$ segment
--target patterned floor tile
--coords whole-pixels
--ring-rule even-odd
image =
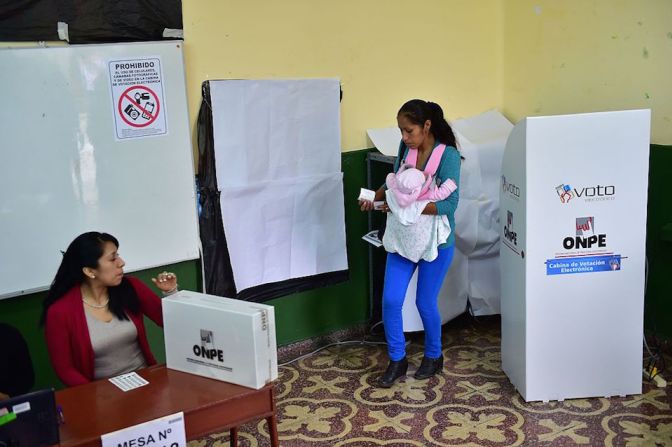
[[[672,446],[672,388],[658,388],[644,382],[643,395],[544,402],[525,402],[501,370],[499,318],[461,319],[446,324],[443,336],[445,365],[442,374],[420,382],[412,377],[422,358],[422,334],[412,334],[407,349],[409,372],[390,389],[377,388],[375,384],[387,363],[385,347],[380,345],[354,344],[333,346],[279,369],[279,377],[275,384],[280,445],[290,447],[350,447],[503,446],[626,446],[631,447]],[[240,447],[268,447],[270,443],[265,420],[240,426],[239,443]],[[228,431],[189,442],[189,447],[217,447],[229,445]],[[669,379],[672,370],[664,373]]]

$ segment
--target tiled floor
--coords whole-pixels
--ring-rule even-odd
[[[672,388],[661,389],[645,383],[642,395],[610,398],[579,399],[545,403],[525,403],[501,370],[499,320],[495,318],[482,319],[476,322],[468,318],[461,318],[444,326],[444,350],[445,364],[443,374],[424,381],[413,380],[412,374],[419,364],[422,354],[420,341],[413,340],[408,348],[410,362],[409,375],[389,389],[376,388],[373,384],[386,364],[385,346],[359,344],[335,346],[281,368],[276,387],[278,427],[281,446],[346,446],[350,447],[399,446],[626,446],[631,447],[672,446]],[[241,447],[270,446],[266,422],[242,425],[239,441]],[[228,446],[228,432],[190,442],[189,447]],[[672,378],[669,369],[665,378]]]

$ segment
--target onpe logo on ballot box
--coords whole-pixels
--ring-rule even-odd
[[[215,360],[224,363],[224,353],[222,349],[217,349],[214,344],[214,336],[213,331],[201,329],[200,332],[200,345],[198,344],[193,345],[193,352],[198,357],[206,358],[210,360]]]
[[[607,244],[607,234],[596,234],[594,227],[595,218],[591,216],[592,217],[584,217],[576,218],[576,236],[569,236],[564,238],[562,243],[564,250],[581,249],[606,248]]]

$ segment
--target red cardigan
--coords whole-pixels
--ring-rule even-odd
[[[45,326],[46,343],[51,361],[56,373],[63,383],[68,386],[72,386],[90,382],[94,380],[94,355],[85,314],[80,287],[78,284],[50,306],[47,312]],[[134,277],[126,276],[138,295],[140,303],[140,312],[136,314],[127,311],[129,318],[136,326],[138,343],[148,365],[154,365],[156,361],[150,349],[145,330],[143,314],[147,316],[159,326],[163,326],[161,299],[155,294],[143,283]]]

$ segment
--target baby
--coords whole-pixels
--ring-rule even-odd
[[[397,173],[388,174],[386,181],[387,188],[386,197],[387,203],[391,212],[387,219],[387,226],[383,238],[383,245],[388,252],[396,252],[415,263],[422,259],[429,261],[435,259],[438,254],[437,247],[448,239],[451,231],[450,225],[446,216],[431,216],[422,214],[425,207],[430,202],[443,200],[456,190],[457,186],[453,180],[448,179],[437,187],[431,174],[422,171],[409,164],[403,164]]]
[[[395,204],[402,208],[406,208],[415,202],[424,201],[439,201],[446,198],[458,188],[452,179],[447,179],[438,188],[435,184],[432,177],[428,174],[408,164],[404,164],[400,168],[397,173],[391,173],[386,176],[386,183],[389,191],[391,191]]]

